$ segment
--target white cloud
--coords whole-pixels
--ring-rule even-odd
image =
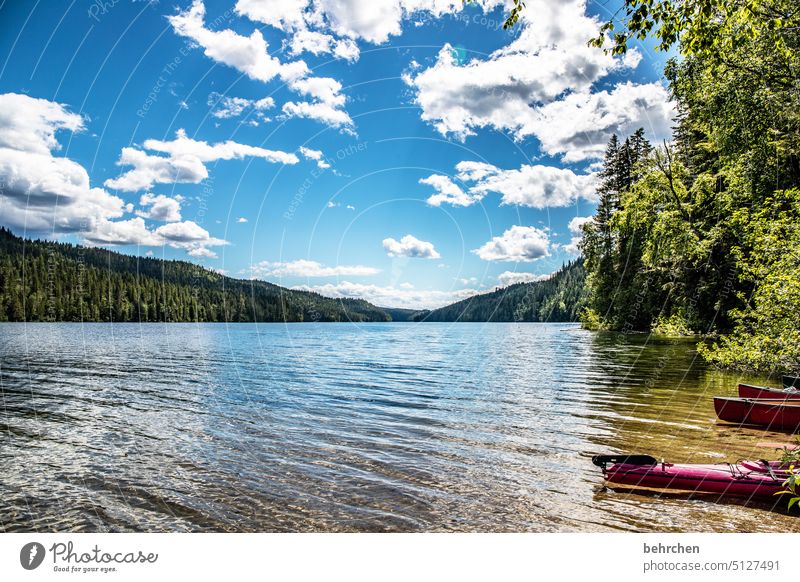
[[[506,271],[498,275],[499,286],[503,287],[519,283],[522,283],[547,280],[552,274],[540,275],[536,275],[531,273]]]
[[[355,207],[352,205],[348,204],[347,206],[346,204],[346,209],[353,211],[355,211]]]
[[[144,220],[140,216],[129,220],[119,221],[100,220],[91,232],[84,233],[85,239],[91,243],[101,245],[113,245],[168,246],[186,251],[190,256],[199,257],[215,258],[218,256],[207,247],[227,245],[227,241],[213,237],[204,229],[194,222],[190,221],[168,223],[153,230],[148,229]]]
[[[480,200],[480,197],[476,197],[465,192],[447,176],[443,175],[433,175],[419,180],[420,184],[430,185],[436,190],[436,194],[432,195],[427,199],[427,203],[433,206],[439,206],[444,203],[456,206],[468,206]]]
[[[289,262],[273,262],[263,261],[251,266],[248,271],[251,276],[259,278],[272,277],[304,277],[309,278],[347,276],[370,276],[379,273],[380,269],[359,265],[339,265],[332,267],[327,266],[315,261],[301,259]]]
[[[294,55],[298,55],[304,52],[308,52],[315,55],[327,54],[331,54],[336,57],[349,61],[357,61],[360,55],[360,50],[355,42],[350,39],[337,39],[332,35],[306,29],[295,32],[291,37],[290,44],[290,53]]]
[[[501,193],[501,204],[519,205],[537,208],[558,207],[566,206],[573,203],[578,199],[594,200],[596,176],[592,174],[577,174],[569,169],[540,165],[523,165],[517,170],[503,170],[485,162],[464,161],[456,165],[457,177],[464,184],[470,183],[465,190],[444,175],[434,175],[421,179],[419,183],[433,186],[437,193],[427,199],[428,204],[436,206],[446,203],[456,206],[468,206],[483,199],[488,192]]]
[[[426,69],[408,73],[403,77],[416,93],[415,101],[422,109],[422,117],[444,135],[453,135],[462,140],[480,128],[487,127],[509,132],[518,140],[532,135],[542,141],[544,151],[552,155],[565,155],[566,161],[577,161],[598,156],[611,133],[627,131],[643,124],[655,138],[668,135],[672,111],[666,90],[658,84],[637,86],[625,82],[599,98],[592,93],[595,84],[615,70],[631,70],[637,66],[642,56],[633,51],[623,58],[611,57],[600,50],[586,45],[586,39],[596,36],[599,29],[599,19],[587,15],[585,0],[558,2],[546,0],[530,0],[520,20],[520,34],[514,41],[485,58],[477,57],[465,62],[462,53],[448,44],[442,48],[434,65]],[[564,104],[560,110],[555,104]]]
[[[219,93],[214,92],[209,95],[207,105],[212,108],[211,115],[218,118],[223,119],[238,117],[247,111],[252,111],[261,119],[265,121],[270,120],[263,112],[274,107],[275,103],[273,97],[266,97],[256,100],[246,99],[246,98],[223,95]]]
[[[91,231],[100,221],[122,217],[126,208],[124,201],[100,188],[91,187],[88,173],[81,165],[65,157],[55,157],[52,152],[61,149],[55,133],[59,131],[83,131],[84,124],[81,116],[71,112],[62,104],[18,94],[0,94],[0,182],[3,186],[0,192],[0,222],[13,228],[22,228],[32,231],[60,233]]]
[[[304,13],[308,6],[310,0],[237,0],[235,7],[237,13],[245,16],[254,21],[260,22],[287,32],[305,28],[305,18]]]
[[[317,50],[327,42],[341,42],[356,39],[378,44],[386,42],[390,36],[400,34],[403,20],[408,19],[421,12],[437,17],[447,12],[456,12],[464,8],[461,0],[246,0],[238,0],[235,10],[251,19],[297,35],[301,35],[301,44],[308,43]],[[316,39],[311,44],[304,35],[313,29],[319,34],[323,32],[332,39],[337,36],[336,41]],[[502,0],[484,0],[478,3],[485,10],[502,3]]]
[[[139,216],[125,220],[114,220],[133,210],[133,205],[99,188],[91,187],[88,174],[82,166],[65,157],[54,157],[51,152],[61,148],[54,134],[63,129],[78,131],[83,129],[83,119],[60,104],[23,95],[0,94],[0,183],[4,184],[0,197],[0,222],[10,227],[57,234],[72,233],[82,237],[90,245],[135,245],[156,246],[167,245],[194,253],[211,253],[207,247],[228,244],[223,240],[214,238],[193,222],[180,222],[180,195],[172,198],[147,193],[140,198]],[[144,218],[173,222],[152,230],[148,228]]]
[[[313,160],[317,162],[317,166],[321,169],[326,169],[331,167],[329,163],[325,159],[324,154],[320,151],[301,146],[299,149],[299,151],[305,158]]]
[[[630,134],[640,127],[644,127],[649,135],[659,137],[669,137],[675,111],[666,89],[660,83],[636,84],[627,82],[618,85],[611,91],[587,92],[575,93],[541,107],[535,119],[530,122],[530,131],[541,141],[541,148],[546,154],[554,155],[563,154],[564,162],[575,162],[602,157],[609,138],[613,133],[624,135]]]
[[[301,117],[315,119],[333,127],[349,127],[353,125],[352,119],[343,108],[345,103],[345,97],[341,92],[342,85],[334,79],[326,77],[307,77],[290,82],[289,87],[300,94],[312,98],[312,102],[288,102],[283,105],[282,110],[288,117]]]
[[[171,198],[164,195],[155,195],[149,193],[142,195],[139,202],[141,206],[150,207],[146,210],[140,210],[136,212],[137,216],[165,222],[175,222],[181,220],[181,203],[182,197]]]
[[[338,283],[311,286],[307,285],[291,287],[295,289],[316,292],[328,297],[339,298],[362,298],[378,306],[417,309],[434,309],[472,296],[482,292],[475,289],[464,289],[444,291],[408,288],[404,285],[396,286],[383,286],[371,284],[363,284],[343,281]]]
[[[501,261],[530,262],[549,255],[549,249],[550,243],[548,233],[535,227],[513,226],[500,236],[496,236],[479,248],[472,251],[482,259],[489,261]]]
[[[117,166],[134,166],[115,179],[106,180],[104,184],[108,187],[126,191],[134,191],[148,188],[157,183],[198,183],[209,176],[204,163],[222,160],[240,159],[246,157],[256,157],[272,163],[295,164],[300,161],[295,154],[279,151],[275,151],[239,143],[230,140],[212,145],[204,141],[198,141],[187,137],[185,131],[181,129],[176,132],[176,138],[171,141],[148,139],[143,144],[144,149],[160,153],[168,154],[168,157],[149,154],[143,151],[128,147],[123,149]]]
[[[383,246],[389,257],[405,257],[431,259],[437,259],[441,257],[434,247],[432,243],[420,240],[409,234],[404,236],[398,241],[392,238],[387,238],[383,240]]]
[[[580,250],[579,245],[583,238],[583,225],[592,220],[593,216],[588,216],[584,217],[575,217],[571,219],[567,227],[572,235],[571,242],[564,246],[565,251],[572,254],[579,254]]]
[[[239,223],[247,223],[248,221],[248,219],[244,217],[239,217],[236,222]]]
[[[229,29],[218,31],[211,30],[205,27],[205,7],[202,0],[195,0],[189,10],[167,17],[176,34],[189,38],[204,49],[204,53],[207,57],[237,69],[252,79],[262,81],[268,81],[276,77],[286,81],[307,75],[309,70],[306,64],[302,61],[283,63],[269,54],[267,44],[259,30],[254,30],[249,37],[243,36]]]
[[[288,102],[283,105],[282,109],[283,113],[290,117],[304,118],[316,120],[324,123],[333,127],[340,127],[352,125],[352,120],[346,112],[342,110],[325,103],[319,102]]]
[[[204,229],[193,221],[185,221],[166,224],[155,229],[155,234],[161,238],[164,244],[186,250],[190,256],[216,258],[216,254],[207,247],[227,245],[227,241],[213,237]]]
[[[75,132],[84,130],[83,118],[79,115],[68,111],[64,105],[43,99],[37,99],[21,94],[7,93],[0,96],[0,148],[7,148],[37,154],[50,155],[51,151],[62,148],[54,135],[60,129]]]
[[[126,245],[159,246],[163,244],[163,239],[147,228],[145,221],[139,217],[121,221],[100,220],[92,231],[85,234],[86,240],[94,244],[111,245]]]
[[[281,109],[286,116],[314,119],[335,127],[352,126],[352,120],[343,108],[345,99],[340,93],[341,85],[335,79],[311,77],[307,64],[301,60],[283,62],[269,54],[267,44],[260,30],[254,30],[248,38],[228,29],[219,31],[211,30],[205,26],[205,7],[202,0],[195,0],[190,8],[167,18],[177,34],[189,38],[202,48],[207,57],[241,71],[252,79],[266,82],[278,77],[289,85],[290,89],[311,98],[311,102],[287,102]],[[244,1],[237,4],[236,9],[240,14],[285,30],[297,30],[300,34],[305,27],[304,4],[292,6],[284,2],[262,2]],[[328,50],[351,58],[355,48],[352,43],[331,41]],[[240,102],[233,101],[230,108],[220,110],[223,116],[232,115],[246,105]],[[319,38],[306,41],[319,49]]]

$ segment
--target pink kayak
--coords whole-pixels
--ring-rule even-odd
[[[683,464],[659,463],[655,458],[644,455],[601,455],[592,458],[593,463],[602,468],[604,476],[609,483],[635,487],[676,490],[680,491],[719,494],[729,496],[753,498],[774,498],[775,494],[784,489],[783,484],[789,475],[788,468],[783,466],[778,462],[756,461],[743,461],[736,463],[706,464]]]

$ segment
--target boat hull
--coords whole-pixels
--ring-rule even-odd
[[[771,475],[764,464],[756,462],[744,462],[736,464],[678,464],[660,463],[652,465],[615,464],[604,469],[605,478],[611,484],[622,485],[634,488],[645,488],[714,494],[726,496],[750,498],[774,499],[775,494],[783,490],[783,483],[789,474],[776,463],[770,463]]]
[[[790,400],[729,398],[715,397],[714,402],[715,411],[719,419],[730,423],[755,425],[764,427],[768,429],[793,432],[800,429],[800,401]]]
[[[772,399],[779,399],[800,400],[800,390],[788,391],[785,389],[779,389],[743,384],[739,384],[738,389],[739,398]]]

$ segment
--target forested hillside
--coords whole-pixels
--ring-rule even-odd
[[[361,299],[332,299],[313,293],[290,290],[266,282],[232,279],[188,262],[136,257],[105,250],[52,242],[23,240],[5,229],[0,229],[0,321],[41,321],[160,322],[198,321],[202,322],[297,321],[387,321],[391,318],[386,312]]]
[[[584,249],[590,303],[582,319],[588,326],[597,328],[708,334],[713,342],[700,344],[701,353],[711,362],[725,367],[772,373],[800,370],[800,111],[797,80],[800,73],[800,11],[795,0],[756,0],[752,2],[692,1],[677,4],[626,0],[627,28],[614,37],[616,53],[625,52],[627,39],[655,34],[665,49],[677,41],[682,57],[670,61],[665,72],[679,114],[671,143],[648,144],[641,131],[623,140],[615,137],[608,144],[599,192],[600,202],[594,219],[585,225]]]
[[[525,283],[521,283],[498,289],[490,293],[478,295],[430,312],[417,314],[416,319],[421,321],[502,322],[539,322],[556,321],[561,322],[576,321],[585,301],[585,272],[582,259],[566,265],[547,280]]]

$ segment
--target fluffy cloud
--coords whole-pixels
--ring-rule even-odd
[[[598,34],[599,24],[597,18],[587,16],[585,0],[562,1],[530,0],[521,18],[519,36],[508,45],[485,58],[476,58],[464,63],[461,52],[446,44],[432,67],[405,75],[405,80],[416,92],[416,103],[422,108],[422,117],[444,135],[453,135],[462,140],[480,128],[488,127],[509,132],[517,139],[534,136],[543,142],[543,150],[552,155],[565,155],[568,162],[597,157],[611,133],[620,132],[643,125],[656,137],[667,136],[672,115],[666,90],[658,84],[639,86],[625,83],[604,94],[593,94],[594,84],[615,70],[629,70],[638,66],[641,56],[633,50],[624,58],[613,57],[586,45],[586,40]]]
[[[290,53],[294,55],[298,55],[304,52],[308,52],[315,55],[326,54],[331,54],[338,58],[350,61],[356,61],[360,55],[360,50],[355,42],[349,39],[337,39],[331,35],[315,31],[305,29],[297,32],[292,35],[290,43]]]
[[[315,30],[318,35],[324,32],[331,40],[315,39],[311,42],[304,35],[302,42],[316,48],[327,42],[338,43],[353,39],[363,40],[375,44],[383,44],[390,36],[401,34],[403,21],[423,12],[436,18],[445,13],[459,12],[463,7],[462,0],[241,0],[237,0],[236,12],[251,19],[297,35]],[[477,4],[486,11],[496,6],[503,4],[503,0],[480,0]],[[342,51],[341,58],[347,58],[347,51]]]
[[[308,77],[295,80],[289,83],[289,87],[300,94],[311,98],[312,102],[288,102],[283,105],[282,110],[288,117],[301,117],[315,119],[333,127],[348,127],[353,125],[352,119],[343,108],[346,99],[341,93],[341,84],[334,79],[325,77]]]
[[[237,0],[235,7],[236,12],[247,17],[252,20],[286,31],[291,31],[305,28],[305,12],[309,4],[309,0]]]
[[[90,231],[101,221],[121,217],[125,211],[124,201],[100,188],[91,187],[88,173],[81,165],[68,158],[54,156],[52,152],[61,149],[55,133],[59,131],[80,131],[84,129],[83,117],[69,111],[64,105],[46,100],[33,98],[26,95],[9,93],[0,95],[0,181],[3,185],[0,195],[0,221],[7,226],[35,231],[60,233]]]
[[[482,259],[489,261],[501,261],[530,262],[549,255],[549,249],[550,243],[548,233],[535,227],[513,226],[500,236],[494,237],[488,242],[479,248],[472,251]]]
[[[309,69],[303,61],[284,63],[269,54],[267,44],[259,30],[254,30],[248,38],[228,29],[217,31],[205,27],[205,7],[202,0],[195,0],[189,10],[167,17],[176,34],[189,38],[204,49],[204,53],[207,57],[237,69],[252,79],[266,82],[278,76],[285,81],[308,75]]]
[[[434,247],[432,243],[420,240],[409,234],[404,236],[398,241],[392,238],[387,238],[383,240],[383,246],[389,257],[405,257],[431,259],[437,259],[441,257]]]
[[[482,291],[474,289],[463,289],[446,291],[428,290],[422,290],[411,288],[404,284],[397,286],[383,286],[342,281],[338,283],[311,286],[305,285],[292,287],[296,289],[316,292],[328,297],[339,298],[362,298],[378,306],[417,309],[434,309],[473,296]]]
[[[651,136],[662,137],[669,136],[675,111],[666,89],[660,83],[636,84],[627,82],[618,85],[611,91],[601,91],[594,93],[575,93],[541,107],[535,119],[531,120],[529,127],[531,131],[541,142],[541,150],[551,155],[563,154],[564,162],[573,162],[602,158],[609,137],[613,133],[624,135],[633,133],[638,127],[644,127]]]
[[[282,109],[283,113],[289,117],[294,117],[311,119],[319,121],[334,127],[352,126],[352,120],[346,112],[336,107],[323,102],[288,102],[283,105]]]
[[[503,287],[519,283],[523,283],[546,280],[551,276],[550,274],[542,275],[537,275],[530,273],[521,272],[505,271],[498,276],[499,286]]]
[[[176,222],[167,224],[152,230],[148,229],[141,216],[124,221],[101,221],[93,231],[85,234],[86,240],[91,243],[102,245],[115,245],[168,246],[186,251],[190,256],[212,258],[217,258],[217,254],[207,247],[226,245],[227,241],[212,237],[207,231],[192,221]]]
[[[140,197],[140,205],[144,207],[150,207],[146,210],[140,210],[136,212],[137,216],[165,222],[174,222],[182,220],[180,212],[182,197],[179,196],[172,198],[162,195],[155,196],[148,193]]]
[[[534,208],[561,207],[574,203],[578,198],[590,199],[594,198],[595,175],[579,175],[568,169],[539,165],[525,165],[517,170],[502,170],[487,164],[480,164],[480,168],[475,168],[475,163],[463,162],[456,167],[467,179],[471,170],[473,176],[480,176],[476,184],[470,188],[470,192],[475,195],[497,192],[502,195],[502,204],[530,206]]]
[[[303,117],[318,120],[336,127],[351,126],[353,121],[343,109],[345,98],[339,92],[341,86],[335,79],[311,77],[307,64],[301,60],[283,62],[269,54],[268,45],[259,30],[254,30],[248,38],[228,29],[218,31],[205,27],[205,7],[202,0],[195,0],[190,8],[167,18],[177,34],[188,38],[204,49],[204,54],[210,58],[240,71],[252,79],[267,82],[277,77],[288,84],[290,89],[312,98],[311,102],[291,102],[284,104],[282,110],[288,117]],[[236,9],[239,13],[285,30],[297,30],[305,21],[302,13],[305,6],[300,2],[295,7],[285,2],[260,2],[247,1],[238,3]],[[331,41],[330,50],[352,55],[353,47],[345,44],[340,47],[338,43]],[[248,104],[233,101],[229,109],[222,109],[224,115],[231,114]]]
[[[595,195],[594,190],[596,178],[595,174],[577,174],[569,169],[540,165],[524,165],[516,170],[504,170],[484,162],[465,161],[456,165],[457,179],[465,184],[471,183],[465,190],[444,175],[434,175],[421,179],[419,183],[433,186],[437,193],[427,199],[428,204],[439,206],[444,203],[460,206],[468,206],[483,199],[488,192],[495,192],[501,194],[501,204],[519,205],[537,208],[560,207],[574,203],[579,198],[593,200]]]
[[[317,165],[320,169],[326,169],[331,167],[329,163],[325,159],[324,154],[320,151],[301,146],[299,149],[300,154],[304,157],[308,159],[316,161]]]
[[[448,177],[443,175],[433,175],[419,180],[419,183],[431,186],[435,189],[436,193],[427,199],[427,203],[433,206],[439,206],[442,204],[450,204],[456,206],[468,206],[480,200],[482,197],[477,197],[467,193],[463,190]]]
[[[571,219],[568,225],[568,228],[572,236],[570,243],[564,246],[565,251],[572,254],[579,254],[580,250],[579,245],[583,238],[583,225],[592,220],[593,216],[587,216],[585,217],[575,217]]]
[[[123,148],[118,165],[134,167],[116,178],[107,180],[104,184],[108,187],[126,191],[135,191],[148,188],[157,183],[198,183],[209,176],[204,163],[222,160],[240,159],[246,157],[256,157],[272,163],[295,164],[300,161],[295,154],[261,148],[238,143],[230,140],[212,145],[204,141],[198,141],[187,137],[185,131],[181,129],[176,132],[176,138],[171,141],[164,141],[149,139],[144,142],[143,148],[151,151],[168,154],[168,156],[154,155],[129,147]]]
[[[101,245],[126,245],[159,246],[164,244],[163,239],[147,228],[146,222],[140,217],[127,220],[117,221],[100,220],[93,230],[84,235],[88,242]]]
[[[251,266],[248,272],[254,277],[260,278],[271,277],[304,277],[308,278],[346,276],[368,276],[377,274],[381,271],[375,268],[359,265],[339,265],[332,267],[326,266],[314,261],[300,259],[289,262],[273,262],[263,261]]]
[[[247,111],[253,112],[262,120],[268,121],[270,119],[265,116],[263,112],[274,107],[275,103],[273,97],[266,97],[256,100],[252,100],[244,98],[223,95],[215,92],[209,95],[207,105],[212,108],[211,112],[212,116],[223,119],[238,117]]]
[[[239,223],[247,223],[248,221],[248,219],[244,217],[239,217],[236,222]]]
[[[88,174],[82,166],[67,158],[53,156],[52,152],[61,148],[54,134],[60,130],[79,131],[83,129],[83,119],[60,104],[23,95],[0,94],[0,183],[4,184],[0,198],[0,222],[13,228],[52,233],[72,233],[82,237],[87,243],[103,245],[136,245],[157,246],[166,245],[187,250],[191,254],[214,255],[207,247],[227,244],[223,240],[217,239],[193,222],[180,222],[180,197],[146,194],[140,198],[141,209],[136,217],[125,220],[114,220],[133,210],[133,206],[99,188],[91,187]],[[148,228],[144,218],[173,222],[152,230]]]

